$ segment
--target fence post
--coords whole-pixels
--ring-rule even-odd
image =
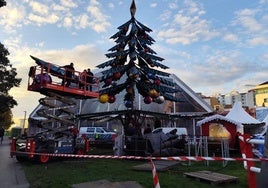
[[[247,140],[250,139],[250,135],[246,134],[243,135],[239,133],[237,133],[239,137],[240,151],[241,149],[242,157],[245,158],[253,158],[252,146],[251,143],[248,143]],[[251,167],[254,167],[254,161],[250,161],[246,160],[245,162],[244,160],[244,167],[246,168],[247,172],[248,180],[248,184],[249,188],[256,188],[257,186],[256,180],[256,176],[255,172],[251,171]]]

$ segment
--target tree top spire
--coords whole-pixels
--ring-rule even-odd
[[[131,5],[130,8],[130,12],[132,17],[136,16],[135,15],[136,9],[135,0],[133,0]]]

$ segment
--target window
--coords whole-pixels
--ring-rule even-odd
[[[92,127],[88,128],[87,127],[87,132],[90,133],[94,133],[95,128],[90,128]]]
[[[103,129],[99,128],[96,128],[96,132],[99,133],[104,133]]]

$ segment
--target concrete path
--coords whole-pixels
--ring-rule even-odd
[[[16,157],[12,158],[10,156],[10,140],[6,137],[4,137],[4,140],[2,144],[0,144],[0,187],[3,188],[30,188],[29,184],[26,179],[24,172],[21,167],[21,166],[17,161],[15,158]]]

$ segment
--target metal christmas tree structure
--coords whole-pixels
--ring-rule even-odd
[[[175,88],[175,84],[167,78],[171,75],[158,69],[168,69],[168,67],[160,63],[165,59],[157,56],[155,51],[153,51],[150,47],[155,41],[149,34],[152,30],[135,19],[136,8],[135,1],[133,0],[130,7],[131,19],[122,25],[118,27],[118,32],[109,38],[113,39],[116,43],[116,45],[108,50],[109,51],[106,55],[109,60],[97,66],[97,67],[102,69],[106,68],[106,70],[102,71],[102,76],[100,80],[103,84],[100,94],[99,100],[102,104],[107,102],[112,103],[116,100],[116,95],[124,90],[126,91],[124,98],[124,103],[127,108],[133,109],[133,102],[135,98],[135,89],[144,97],[144,101],[147,105],[153,102],[161,104],[166,100],[178,102],[180,100],[173,95],[179,90]],[[118,83],[121,78],[122,80],[125,73],[127,77],[125,81]]]

